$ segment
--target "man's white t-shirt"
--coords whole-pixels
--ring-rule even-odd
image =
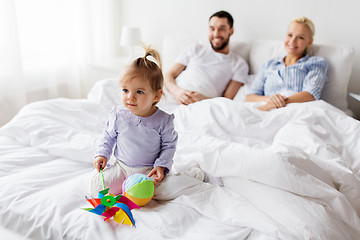
[[[179,87],[190,90],[199,92],[209,97],[219,97],[223,95],[230,80],[241,82],[245,84],[248,76],[248,65],[244,59],[240,56],[232,53],[231,50],[228,54],[224,54],[216,52],[211,48],[210,44],[206,45],[196,43],[187,47],[176,60],[176,62],[186,66],[186,69],[176,78],[176,82]]]

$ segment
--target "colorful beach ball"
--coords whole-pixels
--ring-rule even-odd
[[[145,206],[152,198],[154,194],[154,183],[151,178],[143,174],[141,174],[137,173],[137,174],[130,175],[123,183],[122,187],[123,193],[123,195],[130,199],[132,201],[139,206]]]

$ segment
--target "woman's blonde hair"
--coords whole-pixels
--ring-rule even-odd
[[[143,46],[145,51],[144,56],[136,59],[127,66],[124,73],[120,78],[119,82],[122,83],[129,81],[137,77],[139,77],[147,81],[151,89],[154,93],[163,88],[164,77],[163,77],[161,61],[159,53],[154,49],[151,48],[151,46]],[[155,63],[152,59],[148,59],[148,57],[152,57],[157,63]]]
[[[292,22],[301,23],[299,24],[304,24],[309,28],[310,32],[311,38],[313,38],[315,33],[315,28],[314,23],[308,18],[303,16],[299,16],[301,17],[298,17],[292,20]]]
[[[292,20],[291,23],[298,23],[306,25],[310,31],[310,36],[313,40],[315,33],[315,26],[313,22],[308,18],[303,16],[301,16]],[[305,54],[311,54],[312,52],[312,44],[305,49]]]

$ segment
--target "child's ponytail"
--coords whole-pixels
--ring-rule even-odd
[[[154,58],[158,64],[158,65],[160,69],[161,70],[162,70],[162,66],[160,56],[158,52],[154,49],[153,50],[149,44],[148,46],[144,46],[145,53],[144,57],[144,61],[145,60],[149,61],[150,60],[146,58],[149,56],[150,56]]]
[[[162,67],[160,55],[156,50],[151,48],[151,46],[143,46],[145,51],[144,56],[136,59],[126,68],[124,75],[120,78],[120,82],[128,81],[136,77],[140,77],[147,81],[154,92],[158,91],[158,90],[163,88],[163,84],[164,78],[162,72]]]

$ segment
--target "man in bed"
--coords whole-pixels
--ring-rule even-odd
[[[213,14],[209,20],[209,38],[210,46],[197,43],[193,44],[186,48],[176,60],[176,62],[165,76],[165,85],[167,89],[174,97],[178,103],[187,105],[205,99],[216,97],[224,97],[233,99],[237,92],[246,82],[248,74],[248,66],[245,60],[240,56],[230,52],[229,42],[230,38],[234,31],[233,26],[233,18],[228,12],[220,11]]]

